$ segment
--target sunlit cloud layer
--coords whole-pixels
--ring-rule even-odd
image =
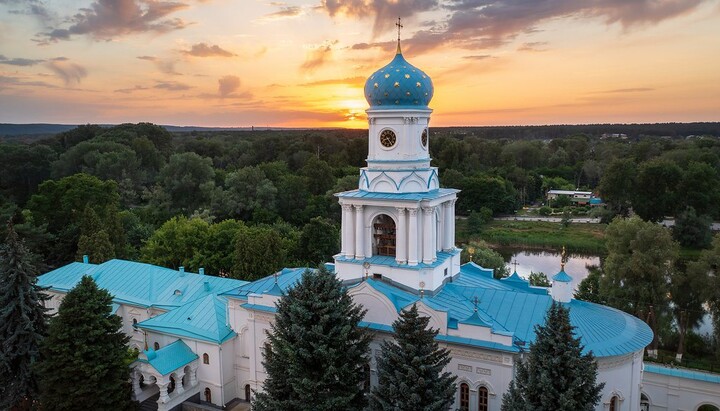
[[[406,58],[432,76],[435,86],[433,125],[533,124],[611,122],[719,121],[720,113],[720,52],[720,0],[288,0],[283,2],[259,0],[0,0],[0,122],[108,123],[146,121],[164,124],[216,126],[365,127],[364,79],[394,56],[398,37],[397,18],[402,18],[402,48]]]

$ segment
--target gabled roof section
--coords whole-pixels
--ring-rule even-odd
[[[186,337],[220,344],[237,334],[228,326],[227,307],[227,299],[213,294],[194,301],[168,312],[138,323],[139,328],[182,337]]]
[[[554,281],[564,282],[568,283],[572,282],[572,277],[569,275],[563,270],[560,271],[552,277],[553,282]]]
[[[288,289],[293,287],[301,278],[303,273],[308,270],[314,271],[314,269],[303,267],[298,268],[285,268],[274,274],[253,282],[247,283],[226,291],[222,293],[223,295],[244,300],[247,300],[249,294],[268,294],[277,296],[287,292]]]
[[[162,375],[166,375],[186,365],[199,358],[183,341],[178,339],[178,340],[156,351],[152,349],[143,352],[148,359],[140,361],[146,361]]]
[[[52,271],[39,277],[38,285],[56,290],[66,292],[73,288],[79,282],[83,275],[90,275],[100,287],[109,291],[114,297],[114,302],[130,304],[145,307],[156,307],[169,310],[211,294],[218,294],[248,283],[240,280],[182,272],[149,264],[116,259],[99,264],[72,263]]]

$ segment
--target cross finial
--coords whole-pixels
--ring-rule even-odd
[[[403,25],[401,23],[401,19],[399,16],[396,24],[398,32],[397,45],[397,54],[402,54],[401,51],[400,42],[401,34],[401,30],[403,27]]]
[[[478,308],[479,300],[477,296],[475,296],[473,300],[474,310],[476,313],[478,310]]]
[[[278,273],[276,272],[272,275],[274,276],[274,281],[276,285],[278,282]]]
[[[564,268],[567,261],[566,250],[565,246],[562,247],[561,260],[561,271],[564,271]]]
[[[517,267],[519,264],[516,260],[511,263],[514,267],[514,272],[517,272]]]

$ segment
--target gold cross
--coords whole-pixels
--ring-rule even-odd
[[[478,310],[479,299],[476,295],[473,300],[474,305],[474,309],[476,313]]]
[[[399,16],[396,25],[398,29],[398,37],[397,41],[398,43],[397,50],[397,54],[401,54],[400,41],[401,30],[404,26],[401,23],[401,19]]]
[[[515,259],[515,261],[511,263],[514,267],[514,272],[517,272],[517,265],[519,264]]]

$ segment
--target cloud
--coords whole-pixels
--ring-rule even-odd
[[[491,58],[493,58],[493,56],[488,54],[485,54],[481,55],[473,55],[463,56],[464,59],[477,60],[483,60]]]
[[[18,77],[0,75],[0,90],[1,90],[10,86],[24,86],[41,87],[53,89],[57,89],[58,87],[54,85],[45,82],[39,81],[28,81]]]
[[[636,88],[628,88],[608,90],[595,92],[597,94],[608,94],[629,93],[646,92],[655,91],[655,88],[643,87],[638,87]]]
[[[87,8],[81,8],[78,13],[69,18],[72,23],[68,28],[55,28],[48,32],[40,34],[42,44],[63,40],[68,40],[74,35],[86,35],[99,40],[106,40],[130,34],[148,32],[163,33],[184,28],[188,23],[178,18],[165,18],[170,14],[189,6],[180,2],[153,0],[96,0]]]
[[[228,75],[218,79],[218,91],[221,97],[226,97],[238,90],[241,84],[239,76]]]
[[[288,6],[284,4],[280,3],[273,3],[272,5],[280,7],[278,11],[265,15],[261,20],[269,21],[280,20],[298,17],[303,15],[304,13],[303,9],[299,6]]]
[[[143,86],[137,85],[131,88],[119,89],[113,91],[117,93],[129,94],[135,91],[149,90],[151,88]]]
[[[77,64],[64,61],[50,61],[45,63],[45,66],[63,80],[66,86],[74,84],[79,84],[83,78],[87,77],[87,70],[83,67]]]
[[[331,79],[323,80],[301,84],[299,86],[312,86],[333,85],[337,85],[341,84],[343,85],[348,84],[352,85],[357,84],[363,84],[366,79],[365,77],[357,76],[359,77],[354,77],[338,79]]]
[[[419,13],[437,8],[439,4],[439,0],[375,0],[371,1],[367,0],[321,0],[321,9],[325,10],[330,16],[343,15],[355,18],[364,18],[369,17],[374,18],[373,31],[373,37],[393,27],[398,17],[404,18],[413,16]]]
[[[17,66],[32,66],[44,62],[44,60],[40,59],[13,58],[8,58],[4,55],[0,55],[0,64],[10,65]]]
[[[305,62],[300,66],[301,70],[308,72],[312,72],[323,65],[331,59],[332,53],[332,48],[338,41],[336,40],[331,42],[327,41],[320,45],[312,48],[307,53]]]
[[[542,52],[547,50],[548,49],[544,47],[549,43],[545,42],[526,42],[521,45],[518,49],[518,51],[519,51]]]
[[[149,61],[155,64],[156,67],[162,72],[166,74],[177,75],[182,75],[175,70],[175,65],[176,61],[172,60],[161,59],[153,56],[149,56],[145,55],[136,57],[141,60]]]
[[[181,83],[173,81],[158,81],[154,87],[152,88],[173,91],[181,91],[191,89],[192,87],[188,85]]]
[[[205,43],[193,44],[190,50],[181,51],[184,54],[189,55],[197,57],[211,57],[215,56],[222,57],[232,57],[237,55],[224,49],[223,49],[217,45],[213,45],[211,46]]]
[[[422,12],[435,9],[444,11],[447,17],[426,22],[411,36],[403,36],[403,48],[418,53],[443,46],[450,46],[476,50],[496,48],[515,40],[518,36],[539,31],[537,26],[552,19],[569,18],[594,18],[602,20],[606,25],[617,24],[626,29],[650,25],[695,11],[702,4],[713,0],[604,0],[582,1],[560,0],[430,0],[322,0],[322,9],[331,16],[341,14],[359,18],[370,16],[376,18],[372,37],[391,28],[395,17],[412,17]],[[358,43],[353,49],[376,47],[382,43]]]

